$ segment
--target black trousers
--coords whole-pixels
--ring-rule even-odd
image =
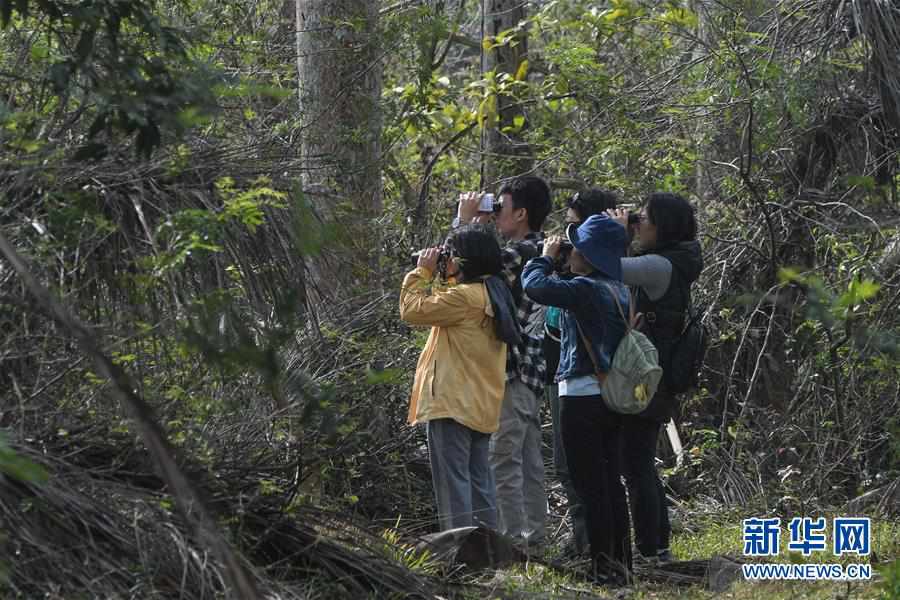
[[[658,421],[635,415],[622,415],[623,444],[621,452],[623,467],[631,509],[636,545],[641,554],[646,557],[655,557],[660,550],[669,548],[671,529],[669,520],[665,493],[656,468],[655,459],[659,432],[661,425]]]
[[[632,562],[628,513],[624,487],[621,482],[621,466],[620,453],[622,432],[620,415],[609,410],[599,395],[589,396],[561,396],[560,401],[560,421],[563,443],[572,481],[576,490],[584,505],[588,537],[595,576],[601,580],[610,578],[619,580],[630,577]]]

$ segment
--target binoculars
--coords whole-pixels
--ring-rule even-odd
[[[440,252],[438,257],[437,268],[438,272],[443,276],[446,272],[446,268],[451,254],[451,250],[448,246],[444,245],[440,247]],[[411,262],[413,267],[417,266],[421,251],[411,254]]]
[[[492,193],[486,193],[482,196],[478,211],[482,213],[499,213],[503,205],[500,201],[495,200],[495,195]]]

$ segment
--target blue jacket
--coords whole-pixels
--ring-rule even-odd
[[[551,277],[552,263],[550,259],[542,256],[528,261],[522,273],[523,288],[527,296],[539,304],[563,308],[560,320],[561,338],[560,360],[555,381],[594,374],[595,370],[578,331],[576,320],[592,344],[602,372],[608,371],[612,357],[625,331],[625,324],[605,282],[614,288],[626,317],[629,310],[629,296],[627,288],[620,282],[606,277],[597,272],[589,276],[580,276],[567,280]]]

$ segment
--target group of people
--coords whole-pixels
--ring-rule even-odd
[[[661,385],[644,412],[628,416],[611,411],[604,403],[596,371],[607,371],[627,325],[623,319],[634,301],[650,339],[678,332],[690,301],[690,288],[703,268],[694,210],[679,194],[650,193],[636,220],[616,205],[616,195],[596,188],[574,194],[567,204],[565,236],[544,236],[542,229],[552,207],[550,187],[538,176],[513,177],[500,188],[492,213],[480,212],[481,194],[462,194],[457,222],[443,246],[420,251],[416,268],[405,276],[400,295],[400,317],[411,324],[432,327],[417,365],[409,407],[409,422],[425,424],[440,529],[479,525],[497,530],[525,545],[538,547],[545,542],[548,508],[544,479],[540,411],[544,399],[548,399],[552,414],[554,467],[567,495],[573,530],[573,552],[590,554],[594,578],[600,583],[627,584],[632,569],[631,522],[639,556],[648,562],[668,561],[670,528],[665,494],[654,463],[659,427],[678,412],[678,398]],[[629,257],[632,236],[640,250]],[[571,247],[564,264],[559,259]]]

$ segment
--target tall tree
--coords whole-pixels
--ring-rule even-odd
[[[328,253],[338,264],[328,264],[328,277],[319,277],[319,288],[330,289],[332,283],[364,280],[368,268],[378,267],[379,229],[372,224],[382,211],[381,156],[381,115],[379,105],[382,83],[382,66],[377,32],[378,0],[295,0],[296,52],[300,112],[303,122],[301,149],[304,166],[303,182],[305,194],[322,220],[335,226],[345,251]]]
[[[497,93],[489,100],[487,114],[491,117],[496,116],[496,123],[486,122],[483,132],[483,149],[482,186],[492,186],[502,176],[512,173],[520,173],[530,170],[532,163],[529,150],[520,133],[525,125],[525,116],[515,94],[516,88],[515,81],[523,79],[527,68],[527,35],[525,31],[516,29],[527,17],[526,3],[521,0],[483,0],[483,41],[485,49],[482,62],[483,73],[492,73]]]

